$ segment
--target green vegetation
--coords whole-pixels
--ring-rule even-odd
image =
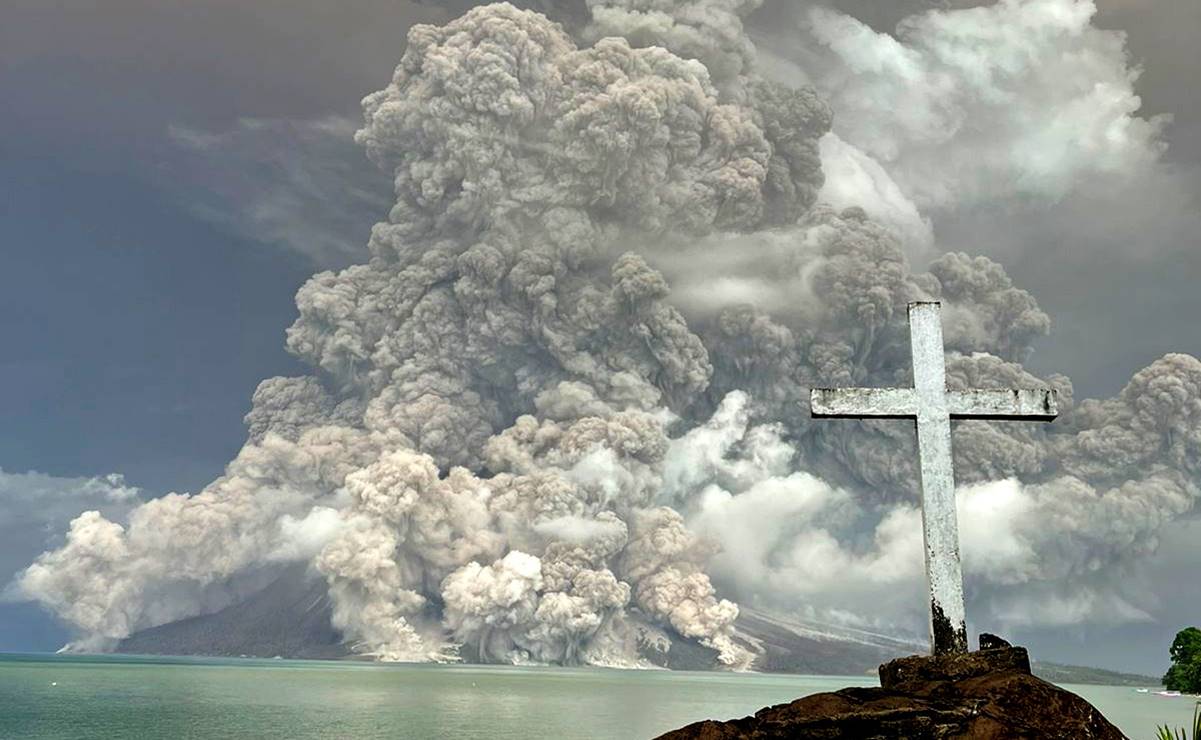
[[[1201,629],[1190,627],[1179,632],[1174,640],[1170,649],[1172,664],[1163,679],[1164,686],[1169,690],[1179,691],[1183,693],[1201,693]]]
[[[1167,724],[1157,727],[1156,740],[1190,740],[1190,739],[1185,729],[1181,728],[1174,733]],[[1192,733],[1191,740],[1201,740],[1201,703],[1198,703],[1194,713],[1194,719],[1192,725]]]

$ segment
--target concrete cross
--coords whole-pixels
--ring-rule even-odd
[[[954,417],[1002,420],[1053,420],[1058,413],[1054,390],[981,390],[947,391],[939,302],[916,302],[909,305],[914,388],[855,388],[811,389],[811,415],[822,418],[907,418],[916,420],[920,465],[922,515],[927,579],[931,598],[931,641],[933,654],[968,652],[953,476],[950,422]]]

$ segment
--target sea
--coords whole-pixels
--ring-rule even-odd
[[[766,705],[783,703],[804,695],[851,686],[875,686],[874,678],[762,674],[468,665],[421,665],[297,660],[0,654],[0,739],[163,739],[456,738],[519,739],[648,738],[697,720],[743,717]],[[1094,704],[1131,738],[1153,740],[1157,723],[1184,726],[1191,721],[1195,698],[1165,697],[1126,686],[1065,685]]]

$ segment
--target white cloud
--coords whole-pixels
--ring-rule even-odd
[[[391,202],[386,179],[370,164],[353,141],[356,123],[339,115],[300,120],[244,118],[227,131],[212,133],[175,125],[167,132],[184,157],[172,167],[172,176],[184,180],[192,208],[203,217],[248,238],[298,253],[320,268],[344,266],[364,257],[371,223],[385,215]]]
[[[861,207],[869,216],[894,232],[910,256],[924,256],[933,248],[934,237],[930,219],[923,215],[882,166],[872,157],[833,133],[829,133],[820,140],[820,150],[825,180],[818,199],[840,210],[855,206]]]
[[[809,7],[803,19],[811,38],[811,78],[829,97],[836,114],[834,130],[842,138],[879,162],[922,208],[1014,196],[1058,198],[1094,176],[1114,174],[1127,175],[1156,162],[1164,146],[1159,136],[1167,119],[1138,117],[1141,102],[1133,87],[1139,71],[1129,65],[1123,34],[1091,25],[1096,9],[1092,0],[1003,0],[991,6],[927,13],[909,17],[900,23],[896,36],[877,32],[854,18],[822,6]]]
[[[70,521],[85,510],[96,510],[113,520],[123,520],[131,509],[141,503],[139,488],[128,484],[120,474],[113,474],[91,477],[58,477],[35,471],[16,473],[0,470],[0,585],[7,597],[12,597],[5,586],[18,569],[25,566],[43,551],[60,543]]]

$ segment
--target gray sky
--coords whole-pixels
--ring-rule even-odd
[[[0,406],[7,422],[0,439],[0,507],[30,507],[28,470],[62,479],[61,490],[103,497],[92,477],[118,473],[144,497],[197,488],[220,473],[245,438],[241,418],[259,379],[295,371],[296,363],[283,352],[282,334],[294,315],[293,293],[313,270],[350,262],[388,206],[388,184],[345,137],[323,135],[342,118],[357,119],[360,97],[387,84],[411,23],[445,21],[449,12],[436,4],[355,0],[337,3],[123,0],[94,4],[39,0],[7,0],[0,32],[0,167],[0,241],[6,245],[0,277],[0,328],[7,339],[0,354]],[[1144,72],[1136,85],[1145,115],[1170,114],[1162,166],[1144,181],[1078,188],[1055,203],[989,202],[933,213],[938,247],[987,254],[1005,265],[1016,284],[1032,292],[1056,325],[1028,365],[1037,372],[1062,372],[1074,378],[1078,396],[1110,396],[1136,371],[1167,351],[1201,353],[1201,106],[1201,3],[1184,0],[1098,0],[1097,25],[1127,32],[1129,53]],[[1179,587],[1159,624],[1129,626],[1081,639],[1043,631],[1024,637],[1068,659],[1154,670],[1163,659],[1145,657],[1169,630],[1201,609],[1201,588],[1186,576],[1197,564],[1196,526],[1170,531],[1161,557],[1146,566],[1146,578]],[[31,607],[0,604],[0,650],[57,648],[63,636]],[[44,541],[8,538],[0,548],[0,568],[14,568],[61,532],[68,516],[57,502],[42,515],[9,522],[37,520]],[[862,0],[853,5],[880,30],[896,20]],[[780,10],[770,1],[750,25],[770,22]],[[1108,644],[1097,659],[1097,639]]]
[[[959,248],[996,255],[1006,266],[1016,283],[1033,292],[1055,323],[1055,330],[1030,364],[1039,370],[1067,372],[1085,395],[1109,395],[1119,388],[1137,370],[1170,348],[1195,353],[1201,349],[1201,325],[1192,318],[1201,314],[1201,296],[1191,287],[1201,275],[1201,87],[1195,73],[1201,65],[1201,3],[1178,0],[1099,0],[1096,25],[1127,32],[1129,53],[1143,71],[1135,87],[1143,102],[1140,115],[1168,114],[1173,118],[1166,130],[1165,172],[1149,190],[1138,183],[1115,200],[1112,193],[1080,195],[1037,215],[990,212],[985,207],[944,224],[940,237]]]

